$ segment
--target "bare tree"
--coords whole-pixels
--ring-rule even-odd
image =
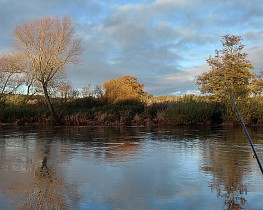
[[[36,83],[36,81],[34,77],[30,77],[30,76],[23,72],[21,75],[21,77],[23,81],[23,88],[21,92],[22,92],[24,96],[23,102],[24,106],[26,104],[32,99],[35,94],[41,92],[40,90],[39,83]]]
[[[97,84],[96,86],[95,84],[95,86],[92,92],[93,92],[93,96],[99,98],[101,98],[102,97],[104,93],[102,89],[102,86]]]
[[[92,92],[91,85],[91,83],[87,83],[89,84],[85,84],[83,88],[81,90],[82,97],[87,97],[91,96]]]
[[[72,88],[70,92],[70,98],[75,99],[80,97],[80,91],[77,89]]]
[[[58,90],[60,94],[60,96],[62,100],[62,102],[66,102],[70,96],[72,94],[70,94],[72,91],[72,84],[71,86],[70,82],[66,82],[67,81],[63,82],[63,83],[59,85]]]
[[[2,99],[3,98],[5,94],[10,94],[14,92],[21,86],[23,81],[19,75],[21,74],[23,69],[24,69],[23,56],[22,54],[10,53],[5,53],[0,56],[0,99]]]
[[[58,73],[64,72],[67,65],[71,63],[76,64],[80,55],[83,51],[80,40],[74,39],[74,30],[70,19],[65,17],[63,18],[57,18],[45,17],[16,27],[14,31],[15,45],[16,49],[23,53],[29,60],[32,67],[28,73],[32,75],[41,85],[49,108],[53,116],[56,116],[48,91],[49,86]]]

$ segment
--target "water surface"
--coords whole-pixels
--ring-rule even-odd
[[[173,128],[165,128],[151,129],[143,128],[77,127],[19,127],[1,126],[0,131],[0,199],[1,209],[101,209],[105,210],[126,209],[130,210],[175,209],[262,209],[263,183],[263,177],[254,158],[248,143],[241,129],[226,129],[220,128],[214,129],[204,128],[200,129],[186,128],[177,129]],[[263,161],[263,131],[255,128],[249,131],[260,159]]]

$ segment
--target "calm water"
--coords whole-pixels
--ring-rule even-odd
[[[97,127],[55,127],[51,128],[15,127],[1,126],[0,131],[0,209],[100,209],[105,210],[126,209],[130,210],[201,209],[263,209],[263,176],[260,172],[244,134],[241,129],[173,129],[119,128]],[[255,129],[249,130],[259,156],[263,163],[263,130]]]

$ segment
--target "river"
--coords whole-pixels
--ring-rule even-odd
[[[0,126],[0,209],[62,209],[135,210],[198,209],[202,210],[219,209],[263,209],[263,177],[243,132],[240,128],[180,128],[104,127],[44,127],[24,126],[20,127]],[[249,132],[251,136],[259,157],[263,162],[263,130],[259,128],[250,128]]]

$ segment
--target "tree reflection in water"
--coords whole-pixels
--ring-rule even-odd
[[[22,197],[22,201],[19,205],[19,209],[66,209],[65,201],[62,194],[66,187],[66,185],[63,180],[58,177],[51,167],[48,166],[48,160],[50,152],[51,140],[45,144],[45,149],[43,159],[40,167],[36,169],[33,173],[33,180],[31,184],[28,188],[25,193]]]
[[[32,145],[29,140],[33,137],[18,130],[16,134],[8,136],[6,143],[2,145],[2,157],[5,161],[5,172],[1,177],[2,179],[3,186],[6,186],[3,191],[8,197],[12,197],[14,202],[14,209],[64,209],[74,208],[79,202],[81,198],[80,198],[77,187],[73,184],[66,182],[63,177],[64,175],[62,170],[61,172],[57,166],[57,161],[62,162],[68,158],[68,154],[62,153],[58,148],[62,147],[62,144],[58,141],[52,142],[52,137],[56,134],[51,130],[48,132],[40,132],[34,135],[32,133],[34,140]],[[8,176],[5,176],[4,174],[8,174]]]
[[[247,188],[244,182],[244,177],[249,171],[249,167],[251,163],[253,154],[248,146],[248,143],[241,129],[233,129],[229,131],[225,130],[221,134],[221,136],[217,136],[217,139],[214,139],[214,144],[209,144],[210,146],[205,149],[205,155],[209,157],[206,162],[202,170],[213,174],[213,181],[209,186],[212,191],[216,191],[217,196],[225,199],[223,206],[224,209],[233,210],[239,210],[245,208],[246,200],[245,196],[247,193]]]
[[[210,186],[212,191],[216,190],[217,194],[217,197],[221,197],[225,198],[225,201],[223,207],[228,209],[229,210],[239,210],[244,209],[244,206],[246,202],[244,195],[248,194],[247,193],[247,189],[246,185],[245,185],[240,182],[238,172],[235,170],[228,170],[225,174],[223,170],[218,170],[216,173],[215,171],[216,177],[220,177],[219,179],[215,178],[214,178],[213,182]]]
[[[198,144],[200,144],[202,155],[201,170],[207,174],[211,174],[213,178],[209,186],[213,192],[216,192],[218,198],[223,198],[225,202],[221,205],[223,209],[236,210],[244,209],[245,205],[247,201],[245,197],[247,193],[247,188],[244,182],[244,176],[249,173],[249,168],[251,165],[253,154],[250,149],[246,138],[242,129],[234,128],[236,129],[222,129],[218,128],[214,130],[210,129],[195,130],[186,130],[182,133],[180,129],[176,130],[169,134],[175,135],[173,139],[178,139],[184,142],[187,137],[189,144],[192,144],[193,140],[198,140]],[[163,134],[158,130],[158,134],[163,138]],[[168,134],[167,138],[169,138]]]
[[[3,159],[9,161],[4,163],[8,166],[8,173],[13,178],[9,180],[6,175],[4,178],[6,193],[9,197],[13,197],[14,205],[14,209],[73,209],[78,206],[82,198],[79,192],[79,186],[65,181],[65,174],[58,167],[59,163],[67,162],[69,158],[73,155],[72,150],[72,146],[76,141],[82,148],[77,148],[80,155],[85,157],[93,154],[100,159],[104,157],[107,162],[113,163],[117,160],[122,160],[128,158],[140,148],[140,144],[137,144],[130,140],[130,138],[125,139],[126,130],[98,128],[102,130],[95,129],[92,133],[88,129],[72,128],[65,128],[63,133],[61,130],[49,129],[48,131],[40,130],[35,134],[20,133],[18,130],[16,134],[9,137],[9,145],[3,144]],[[126,140],[116,143],[117,138]],[[78,137],[75,141],[76,133],[78,133]],[[31,137],[33,144],[29,144]],[[12,169],[17,167],[17,171]],[[11,153],[7,152],[10,149]],[[138,138],[136,142],[140,141]]]

